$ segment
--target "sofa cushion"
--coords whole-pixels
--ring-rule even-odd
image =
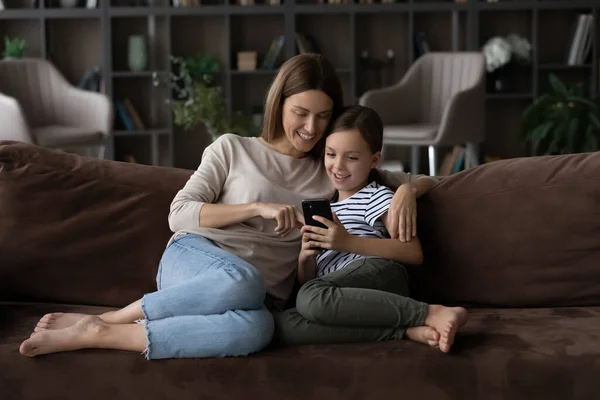
[[[423,245],[425,261],[421,267],[414,270],[416,281],[413,292],[419,297],[437,303],[467,303],[492,306],[567,306],[600,305],[600,188],[600,152],[594,153],[514,159],[494,162],[447,177],[418,202],[418,233]]]
[[[155,276],[161,256],[171,234],[167,221],[170,203],[177,192],[191,175],[191,171],[92,159],[17,142],[0,142],[0,300],[47,301],[80,304],[122,306],[137,299],[147,292],[156,290]]]
[[[21,305],[0,303],[0,385],[4,400],[59,399],[120,400],[139,399],[330,399],[407,399],[438,400],[442,399],[529,400],[597,399],[600,370],[600,308],[514,309],[473,309],[469,322],[457,337],[454,351],[448,354],[407,340],[360,344],[302,346],[282,349],[272,346],[261,353],[250,356],[219,359],[176,359],[147,361],[140,353],[93,349],[28,358],[17,353],[21,341],[28,337],[40,316],[52,311],[66,311],[99,313],[105,310],[97,307],[77,307],[61,305]]]

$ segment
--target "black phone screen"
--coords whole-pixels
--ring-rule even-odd
[[[327,229],[325,225],[311,218],[316,215],[326,218],[333,221],[333,217],[331,209],[329,200],[325,199],[309,199],[307,200],[303,200],[302,205],[305,222],[306,226],[307,225],[315,226]]]

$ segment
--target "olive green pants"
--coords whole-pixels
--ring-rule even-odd
[[[423,325],[428,313],[428,305],[408,297],[408,276],[404,267],[399,263],[379,258],[368,258],[354,261],[346,267],[306,283],[297,294],[296,307],[275,314],[275,340],[288,345],[363,342],[403,339],[407,327]]]

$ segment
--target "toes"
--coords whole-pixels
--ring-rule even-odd
[[[429,346],[433,348],[438,348],[439,346],[439,341],[435,340],[429,340],[428,343]]]
[[[37,346],[29,339],[22,343],[19,349],[19,350],[21,354],[26,356],[31,357],[35,356],[37,353]]]

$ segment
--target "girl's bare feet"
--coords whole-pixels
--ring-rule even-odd
[[[434,348],[439,346],[440,334],[434,329],[430,327],[424,326],[414,327],[407,328],[406,332],[406,336],[411,340],[421,343],[426,344]]]
[[[439,346],[441,351],[446,353],[449,352],[454,342],[455,335],[459,328],[467,322],[468,316],[467,310],[461,307],[447,307],[439,305],[429,305],[429,314],[425,321],[425,325],[435,329],[440,335]]]

